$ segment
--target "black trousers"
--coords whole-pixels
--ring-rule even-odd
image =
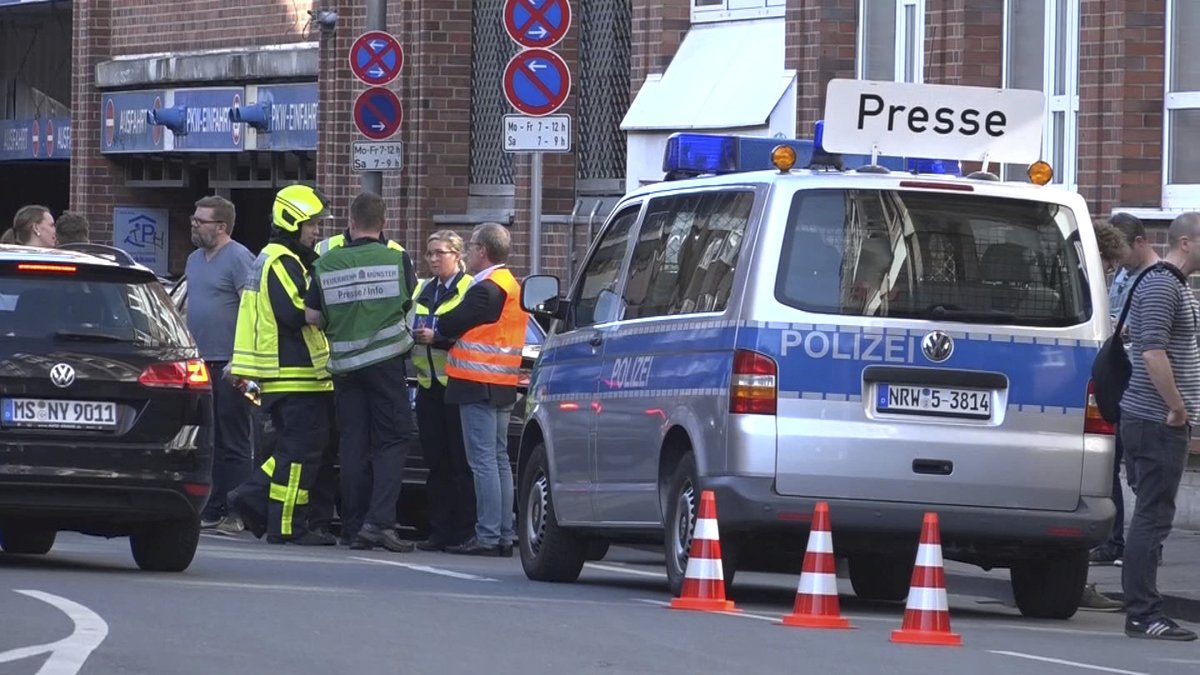
[[[459,544],[473,536],[476,519],[474,479],[466,458],[459,407],[444,401],[445,388],[435,379],[429,389],[419,388],[416,397],[416,406],[421,447],[428,470],[426,488],[429,516],[429,540],[448,545]]]
[[[286,539],[300,537],[308,531],[309,513],[322,463],[326,456],[329,436],[330,414],[330,395],[326,393],[288,393],[265,403],[277,436],[277,441],[272,455],[261,468],[254,471],[251,479],[228,494],[230,508],[242,517],[248,529],[257,536],[265,534]]]
[[[212,377],[213,423],[206,432],[211,435],[213,446],[213,482],[211,496],[202,514],[205,520],[217,519],[225,515],[227,510],[226,497],[228,492],[250,479],[253,468],[253,411],[254,405],[220,375],[227,362],[208,361],[207,366]]]
[[[408,398],[403,357],[397,357],[334,378],[340,465],[342,538],[353,538],[365,523],[384,528],[391,528],[397,522],[397,504],[401,490],[408,442],[412,436],[412,416]]]

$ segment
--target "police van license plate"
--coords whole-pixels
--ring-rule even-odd
[[[27,399],[4,399],[0,408],[0,420],[6,426],[83,429],[114,429],[117,425],[117,405],[111,402]]]
[[[992,391],[984,390],[889,384],[881,384],[877,386],[876,408],[879,412],[905,414],[946,416],[979,419],[987,419],[991,417]]]

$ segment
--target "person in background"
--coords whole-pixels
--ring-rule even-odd
[[[402,540],[394,528],[412,424],[404,361],[414,342],[406,320],[412,301],[410,279],[416,277],[408,254],[388,246],[382,235],[387,211],[382,196],[364,191],[355,198],[350,208],[350,241],[320,255],[315,264],[313,281],[304,299],[308,324],[324,329],[329,341],[328,369],[334,379],[336,421],[340,442],[343,532],[341,537],[354,549],[367,550],[378,546],[394,552],[412,552],[415,544]]]
[[[56,248],[57,242],[55,220],[47,207],[36,205],[27,205],[17,211],[13,221],[13,230],[15,242],[20,245],[48,248]]]
[[[16,244],[13,228],[9,228],[2,233],[4,234],[0,234],[0,244]]]
[[[277,193],[272,209],[272,228],[270,240],[253,263],[241,296],[228,377],[240,382],[255,381],[261,389],[262,410],[269,415],[278,438],[272,455],[250,479],[228,494],[228,507],[257,538],[266,535],[268,543],[313,546],[336,545],[337,540],[326,531],[312,528],[308,520],[313,490],[328,448],[333,385],[326,367],[329,356],[328,342],[319,329],[307,323],[303,307],[311,270],[317,257],[313,247],[320,234],[320,221],[328,216],[328,201],[309,185],[286,186]]]
[[[1109,227],[1097,230],[1098,237],[1104,232],[1115,230],[1120,233],[1124,243],[1125,257],[1121,258],[1109,289],[1110,321],[1114,328],[1125,305],[1133,282],[1143,271],[1161,259],[1147,238],[1145,228],[1140,219],[1126,213],[1116,213],[1108,221]],[[1092,565],[1122,565],[1125,545],[1124,533],[1125,522],[1124,496],[1120,476],[1121,466],[1124,460],[1124,446],[1119,433],[1116,438],[1116,449],[1113,478],[1113,498],[1117,511],[1112,533],[1107,541],[1090,552],[1089,560]],[[1125,466],[1126,479],[1132,491],[1136,491],[1136,475],[1133,463]],[[1101,241],[1101,255],[1105,255],[1105,242]]]
[[[1157,589],[1158,550],[1171,531],[1176,508],[1175,500],[1185,467],[1193,425],[1200,420],[1200,334],[1200,308],[1186,277],[1200,270],[1200,213],[1184,213],[1174,220],[1168,230],[1168,250],[1161,265],[1151,268],[1130,294],[1129,328],[1132,375],[1120,403],[1121,415],[1119,429],[1128,463],[1133,466],[1137,486],[1133,515],[1126,536],[1122,583],[1126,607],[1125,635],[1135,638],[1178,641],[1197,640],[1197,634],[1180,626],[1165,615],[1162,599]]]
[[[420,422],[418,428],[423,456],[429,471],[426,486],[429,516],[429,538],[416,546],[422,551],[438,551],[465,543],[473,533],[476,520],[473,475],[467,463],[459,407],[445,400],[447,383],[446,362],[453,340],[443,339],[414,347],[412,361],[417,373],[416,411]],[[464,244],[461,237],[452,230],[434,232],[427,240],[426,260],[434,277],[422,283],[416,293],[414,329],[436,331],[438,318],[460,305],[473,279],[463,272],[462,256]]]
[[[188,327],[211,373],[221,374],[232,357],[240,297],[255,257],[244,245],[231,239],[237,212],[232,203],[220,196],[206,196],[196,202],[191,221],[191,241],[197,248],[186,260],[186,274],[189,288]],[[209,428],[213,438],[213,483],[211,496],[202,514],[201,527],[235,535],[245,529],[242,520],[228,512],[226,494],[251,478],[253,464],[253,414],[251,402],[226,379],[219,377],[213,383],[213,425]],[[68,215],[60,219],[59,234],[63,234]]]
[[[507,429],[515,399],[528,316],[520,306],[520,284],[506,265],[512,244],[508,230],[498,223],[485,223],[474,228],[466,255],[466,267],[474,278],[460,305],[439,317],[437,330],[423,329],[415,333],[419,344],[433,344],[445,338],[457,340],[449,351],[446,369],[448,382],[444,401],[459,405],[467,457],[474,478],[477,519],[474,536],[458,546],[446,547],[448,552],[465,555],[512,557],[515,537],[513,526],[513,477],[507,447]]]
[[[81,214],[68,210],[63,212],[56,222],[57,246],[62,246],[74,243],[90,243],[90,226],[88,220]]]

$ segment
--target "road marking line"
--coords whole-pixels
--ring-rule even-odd
[[[189,586],[207,588],[219,588],[235,590],[255,590],[312,593],[364,593],[365,591],[335,587],[271,584],[265,584],[230,582],[181,580],[147,578],[139,579],[135,578],[132,580],[144,583],[149,583],[174,586]]]
[[[562,604],[595,606],[599,605],[621,607],[627,606],[627,601],[622,599],[614,600],[596,600],[569,598],[531,597],[524,596],[434,592],[421,594],[451,600],[474,602],[533,605],[538,604]]]
[[[107,637],[109,628],[106,622],[89,608],[62,597],[34,590],[16,590],[16,592],[42,601],[52,605],[67,615],[75,625],[72,635],[52,643],[0,652],[0,664],[49,653],[49,657],[36,675],[75,675],[83,666],[88,657]]]
[[[594,570],[606,571],[659,579],[665,579],[667,574],[660,572],[654,572],[613,565],[607,565],[589,562],[584,565]]]
[[[1150,675],[1147,673],[1113,668],[1035,655],[1009,651],[988,650],[990,653],[1015,657],[1030,660],[1092,670],[1100,672],[1114,673],[1120,675]]]
[[[1162,662],[1177,664],[1185,664],[1189,665],[1200,664],[1200,660],[1188,659],[1160,658],[1154,658],[1151,660]]]
[[[762,615],[740,611],[718,611],[708,613],[719,614],[729,616],[752,619],[775,623],[779,623],[783,615],[777,616]],[[633,601],[662,607],[669,607],[671,602],[642,598],[634,598]]]
[[[424,565],[387,560],[350,556],[352,559],[365,562],[400,567],[420,572],[425,572],[437,575],[463,580],[490,582],[498,582],[497,579],[460,572]]]

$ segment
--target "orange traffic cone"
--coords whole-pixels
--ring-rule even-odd
[[[836,562],[834,558],[828,504],[824,502],[817,502],[815,509],[793,613],[783,617],[782,623],[789,626],[816,628],[844,629],[852,626],[840,614],[836,575]]]
[[[951,631],[937,513],[925,513],[922,530],[902,627],[892,632],[891,641],[898,643],[945,646],[962,646],[961,636]]]
[[[705,611],[735,611],[734,603],[725,599],[722,560],[718,528],[715,494],[710,490],[705,490],[702,494],[680,597],[673,599],[669,606],[674,609]]]

